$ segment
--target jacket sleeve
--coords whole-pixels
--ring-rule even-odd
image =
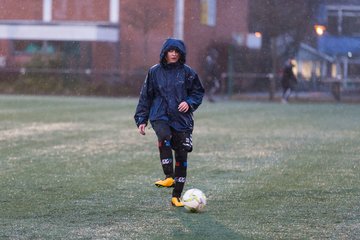
[[[138,128],[140,124],[145,124],[147,125],[149,117],[150,108],[153,100],[153,89],[151,84],[150,73],[151,72],[149,72],[146,77],[140,93],[138,104],[136,108],[135,115],[134,114],[135,123]]]
[[[191,70],[189,75],[186,77],[188,82],[188,86],[187,91],[188,92],[186,100],[185,100],[189,105],[192,111],[194,111],[199,107],[202,102],[203,97],[205,92],[204,88],[198,76],[195,72]]]

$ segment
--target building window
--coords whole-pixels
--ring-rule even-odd
[[[360,63],[356,62],[352,63],[349,63],[348,70],[348,76],[353,77],[358,77],[360,74]]]
[[[90,68],[91,66],[92,42],[66,41],[48,41],[16,40],[12,41],[13,49],[13,54],[17,56],[29,56],[30,58],[38,56],[44,56],[48,59],[55,60],[51,63],[53,63],[55,67],[69,68],[77,69],[75,68]]]
[[[202,24],[210,26],[215,26],[216,24],[216,0],[201,0],[201,18],[200,16],[201,24]]]
[[[22,55],[43,54],[47,54],[64,53],[68,55],[79,55],[80,51],[80,42],[76,41],[46,41],[26,40],[14,40],[13,43],[14,54],[17,55]]]
[[[328,22],[327,31],[332,35],[336,35],[340,34],[338,32],[338,21],[337,16],[328,16]]]
[[[331,67],[331,77],[333,78],[337,78],[338,73],[338,69],[336,64],[332,64]]]
[[[360,16],[354,16],[350,17],[344,17],[343,20],[343,34],[346,35],[356,36],[360,36]]]
[[[312,71],[312,62],[310,61],[302,61],[301,63],[301,67],[299,67],[299,70],[301,75],[304,80],[309,81],[311,79]]]
[[[44,41],[18,40],[14,40],[13,42],[14,50],[14,54],[17,55],[30,55],[39,53],[46,54],[51,54],[55,53],[55,46],[50,42]]]
[[[347,6],[328,6],[327,17],[328,24],[327,29],[330,34],[335,35],[356,36],[360,36],[360,8],[356,8]]]

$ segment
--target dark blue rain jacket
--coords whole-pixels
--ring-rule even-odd
[[[141,124],[147,124],[149,119],[150,122],[161,120],[167,121],[171,127],[177,131],[186,132],[192,132],[194,126],[193,113],[199,106],[202,102],[204,94],[204,89],[198,76],[194,70],[185,64],[186,58],[186,49],[184,43],[180,40],[169,38],[163,44],[160,55],[160,63],[153,66],[149,70],[142,88],[139,100],[134,118],[137,126]],[[180,52],[179,62],[167,64],[165,57],[168,51],[174,49]],[[178,111],[178,106],[182,101],[186,101],[190,107],[188,111],[184,113]]]

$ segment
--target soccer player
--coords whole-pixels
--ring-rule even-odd
[[[282,99],[282,103],[287,103],[292,91],[294,90],[295,86],[297,83],[297,79],[293,71],[294,64],[292,59],[288,59],[285,64],[282,74],[281,82],[283,90]]]
[[[184,205],[180,198],[186,181],[188,152],[191,152],[193,148],[192,139],[192,134],[194,126],[193,113],[201,104],[205,92],[202,84],[197,74],[192,68],[185,64],[186,60],[186,48],[184,42],[180,40],[172,38],[168,38],[163,44],[160,54],[160,62],[149,69],[144,83],[142,87],[134,118],[140,134],[145,136],[145,129],[149,120],[157,136],[158,142],[158,146],[162,168],[166,179],[155,182],[155,185],[159,187],[174,187],[171,202],[173,206],[179,207],[183,207]],[[175,162],[173,157],[174,150]]]

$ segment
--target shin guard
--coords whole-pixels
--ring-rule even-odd
[[[175,164],[175,187],[173,191],[173,197],[180,197],[185,185],[187,172],[187,151],[182,151],[184,150],[180,151],[176,151],[175,154],[176,163]]]
[[[174,177],[173,175],[174,170],[173,169],[173,156],[170,141],[165,139],[164,141],[159,141],[158,144],[159,151],[160,155],[160,159],[163,170],[166,177]]]

